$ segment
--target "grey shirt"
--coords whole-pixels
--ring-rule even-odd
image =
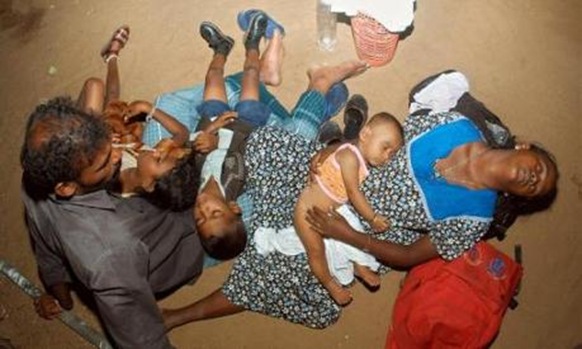
[[[91,291],[97,304],[100,316],[118,348],[172,348],[166,335],[161,315],[156,303],[155,294],[171,290],[199,276],[203,265],[203,253],[190,210],[182,212],[172,212],[159,209],[140,197],[122,199],[103,190],[62,200],[52,196],[45,200],[32,200],[23,189],[23,199],[26,209],[27,222],[41,277],[46,286],[71,281],[70,272]]]

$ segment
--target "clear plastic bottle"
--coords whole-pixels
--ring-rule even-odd
[[[331,0],[317,0],[317,6],[316,13],[317,19],[317,41],[320,49],[326,51],[334,51],[337,41],[336,33],[337,27],[337,17],[336,13],[331,12],[331,6],[329,2]]]

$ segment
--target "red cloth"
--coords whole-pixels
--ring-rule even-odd
[[[481,242],[452,262],[436,259],[416,267],[410,271],[395,302],[392,321],[386,344],[386,349],[447,348],[486,348],[497,334],[504,314],[515,292],[523,273],[522,267],[513,260],[487,243]]]

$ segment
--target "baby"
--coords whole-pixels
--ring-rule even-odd
[[[294,224],[298,234],[307,252],[310,268],[317,278],[339,305],[347,305],[351,300],[351,293],[332,277],[326,258],[324,243],[322,237],[311,229],[306,219],[306,211],[313,206],[326,210],[332,206],[335,210],[348,201],[355,209],[370,225],[374,231],[379,232],[387,231],[390,225],[388,218],[375,213],[370,205],[358,188],[368,174],[368,166],[377,167],[387,164],[390,159],[403,144],[402,128],[398,120],[388,113],[378,113],[363,127],[356,140],[332,147],[336,148],[317,168],[315,179],[302,192],[295,207],[294,218]],[[368,285],[374,287],[379,285],[379,277],[371,269],[355,264],[354,269],[355,273]]]

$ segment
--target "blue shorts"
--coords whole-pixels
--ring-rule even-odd
[[[238,102],[235,107],[235,110],[238,114],[238,118],[256,127],[265,126],[271,113],[271,109],[265,104],[261,102],[253,100],[244,100]],[[209,118],[219,116],[224,113],[232,110],[226,102],[215,100],[209,100],[203,102],[196,108],[200,116]]]

